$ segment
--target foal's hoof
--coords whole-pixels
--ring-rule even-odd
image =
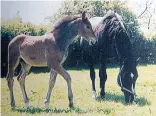
[[[45,105],[45,109],[47,109],[48,111],[49,107],[49,102],[50,104],[49,100],[45,99],[44,103]]]
[[[48,110],[49,108],[49,103],[45,103],[45,109]]]
[[[92,98],[95,99],[96,99],[97,96],[95,91],[92,91]]]
[[[12,109],[12,110],[16,109],[16,107],[15,102],[14,102],[10,104]]]
[[[30,109],[30,107],[29,103],[25,103],[26,109]]]

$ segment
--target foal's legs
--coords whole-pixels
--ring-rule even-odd
[[[95,99],[96,98],[96,94],[95,83],[95,75],[94,66],[93,65],[89,65],[90,71],[90,76],[92,83],[92,98]]]
[[[51,92],[54,86],[56,80],[57,74],[52,68],[51,70],[49,82],[49,87],[46,97],[45,102],[45,106],[47,110],[49,107],[50,100]]]
[[[12,49],[11,50],[9,46],[8,57],[8,70],[7,79],[6,77],[8,86],[10,93],[10,95],[11,103],[10,103],[12,108],[15,108],[15,103],[13,91],[13,85],[14,79],[13,81],[14,72],[19,63],[19,52],[15,50],[17,49],[14,49],[14,51],[11,51]]]
[[[101,65],[101,66],[99,70],[100,84],[100,96],[103,97],[105,96],[105,83],[107,79],[106,66],[106,62],[102,62]]]
[[[71,78],[69,74],[62,66],[62,65],[59,64],[57,68],[55,70],[62,76],[64,76],[62,77],[66,80],[68,87],[68,95],[69,103],[69,107],[72,107],[73,105],[73,95],[71,85]]]
[[[13,87],[14,81],[13,77],[14,75],[14,69],[10,68],[8,72],[7,76],[6,80],[7,78],[7,82],[10,93],[10,100],[11,100],[10,104],[12,108],[15,108],[15,103],[13,91]]]
[[[18,82],[19,81],[23,96],[26,107],[27,108],[29,108],[29,100],[27,96],[27,94],[25,88],[25,79],[28,74],[31,67],[31,66],[27,64],[23,61],[20,62],[22,67],[22,72],[20,72],[20,74],[17,78]]]

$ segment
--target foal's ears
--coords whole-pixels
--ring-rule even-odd
[[[82,20],[83,20],[87,19],[86,12],[87,11],[83,11],[82,14]]]

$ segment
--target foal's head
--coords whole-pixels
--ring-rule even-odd
[[[132,58],[126,58],[122,65],[121,69],[120,67],[120,72],[118,76],[118,83],[121,88],[121,89],[124,94],[125,98],[125,102],[127,103],[131,103],[133,102],[136,95],[135,92],[135,85],[138,75],[137,69],[136,67],[139,61],[139,59],[135,60]]]
[[[86,12],[83,12],[82,15],[82,19],[79,25],[79,35],[80,35],[86,39],[88,41],[90,41],[91,40],[93,44],[95,44],[97,39],[96,38],[92,28],[91,24],[86,15]]]

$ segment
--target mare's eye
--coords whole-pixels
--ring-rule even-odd
[[[87,26],[85,26],[89,29],[91,27]]]

